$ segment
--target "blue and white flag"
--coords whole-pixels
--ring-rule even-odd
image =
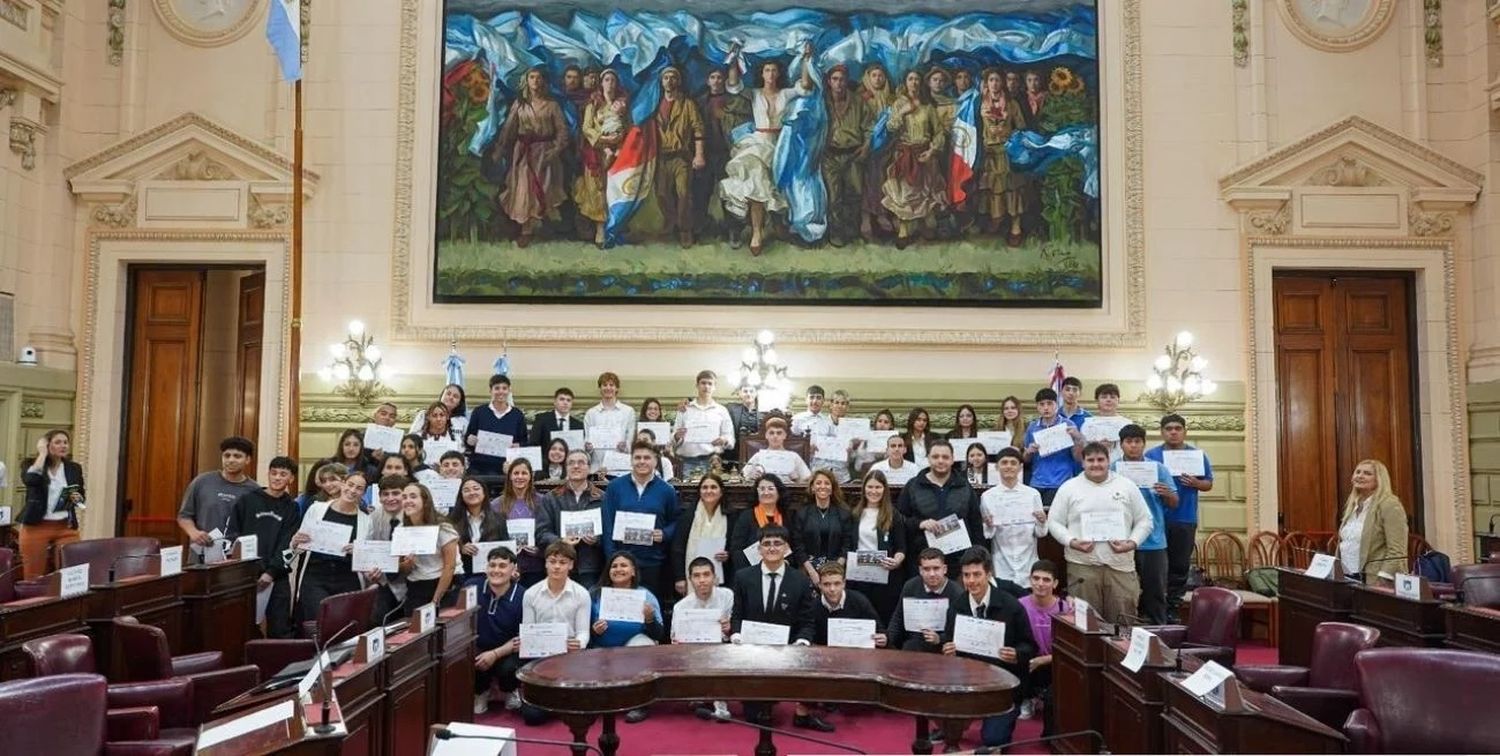
[[[293,82],[301,80],[302,74],[301,45],[301,0],[270,0],[266,30],[266,36],[277,57],[284,80]]]

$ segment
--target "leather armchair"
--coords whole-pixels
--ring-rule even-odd
[[[201,724],[211,720],[213,711],[223,703],[259,684],[260,678],[259,668],[251,664],[227,669],[222,668],[222,655],[217,652],[175,658],[171,656],[165,633],[159,628],[138,623],[132,618],[116,618],[113,623],[124,682],[131,682],[185,677],[193,681],[193,723]]]
[[[0,754],[67,754],[119,756],[187,756],[193,752],[193,742],[176,743],[157,740],[151,737],[158,730],[155,707],[135,708],[112,712],[107,710],[106,680],[96,674],[67,674],[0,683],[0,710],[6,713],[8,726],[0,729]],[[39,726],[50,722],[55,726]]]
[[[153,559],[141,558],[121,559],[121,557],[149,556],[159,553],[161,547],[158,539],[145,537],[121,537],[83,540],[63,545],[59,552],[59,563],[62,568],[86,563],[90,565],[90,584],[103,584],[109,582],[109,572],[112,565],[116,566],[116,579],[141,575],[155,574],[160,568]]]
[[[1500,724],[1493,716],[1484,694],[1500,677],[1500,655],[1444,649],[1392,648],[1367,649],[1355,656],[1360,704],[1343,725],[1353,753],[1492,753],[1500,739]]]
[[[1327,622],[1318,625],[1313,635],[1310,667],[1280,665],[1244,666],[1235,668],[1236,677],[1253,690],[1270,694],[1336,730],[1341,728],[1351,712],[1359,707],[1358,681],[1354,665],[1355,655],[1374,646],[1381,634],[1378,630],[1364,626],[1344,623]]]
[[[1500,609],[1500,563],[1458,565],[1452,569],[1452,581],[1456,591],[1462,592],[1465,605],[1494,609]]]
[[[149,737],[131,737],[122,739],[161,739],[190,746],[195,742],[198,722],[194,720],[194,680],[184,677],[141,682],[107,684],[106,692],[107,703],[111,710],[149,708],[156,712],[152,719],[153,734]],[[78,634],[59,634],[29,641],[21,646],[28,659],[31,675],[38,677],[97,673],[91,638]]]
[[[341,641],[362,633],[374,626],[374,615],[379,586],[371,586],[359,591],[337,594],[325,598],[319,605],[319,616],[316,623],[310,623],[317,638]],[[266,639],[249,641],[245,647],[245,661],[258,667],[263,678],[269,678],[288,665],[312,659],[316,652],[317,644],[311,639]],[[354,626],[344,630],[352,622]],[[333,639],[342,630],[342,634]]]
[[[1226,667],[1234,667],[1243,600],[1232,590],[1210,586],[1197,589],[1193,591],[1188,625],[1149,626],[1145,628],[1158,636],[1166,645],[1183,653],[1214,661]]]

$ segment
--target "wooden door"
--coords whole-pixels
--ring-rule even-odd
[[[1381,275],[1296,272],[1274,275],[1276,369],[1278,384],[1280,525],[1285,531],[1324,532],[1334,531],[1354,466],[1362,459],[1380,459],[1390,470],[1393,488],[1411,515],[1420,515],[1419,463],[1420,455],[1412,361],[1411,278],[1404,274]],[[1414,516],[1415,526],[1420,528],[1421,516]]]
[[[237,379],[235,433],[248,439],[259,448],[258,430],[261,389],[262,346],[265,297],[265,276],[262,271],[244,276],[240,279],[238,296]]]
[[[156,537],[165,545],[182,542],[175,518],[184,489],[196,473],[197,433],[199,422],[199,383],[205,274],[202,270],[145,270],[132,271],[130,316],[132,327],[129,344],[126,444],[123,535]]]

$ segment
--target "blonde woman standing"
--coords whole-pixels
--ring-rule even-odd
[[[1346,575],[1374,585],[1380,571],[1393,572],[1406,570],[1404,560],[1407,555],[1408,525],[1406,512],[1400,500],[1393,492],[1387,467],[1382,462],[1368,459],[1358,463],[1351,477],[1352,489],[1346,501],[1339,531],[1339,557]]]

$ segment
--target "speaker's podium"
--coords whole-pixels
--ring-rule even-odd
[[[1185,685],[1188,675],[1176,672],[1159,674],[1164,683],[1164,751],[1168,753],[1201,754],[1239,753],[1343,753],[1346,737],[1275,698],[1244,688],[1232,675],[1211,692],[1201,696],[1196,694]]]
[[[297,756],[334,756],[341,753],[344,741],[348,733],[336,697],[332,697],[326,714],[321,702],[313,697],[287,698],[207,723],[200,728],[194,753],[204,756],[259,756],[263,754],[293,754]]]

